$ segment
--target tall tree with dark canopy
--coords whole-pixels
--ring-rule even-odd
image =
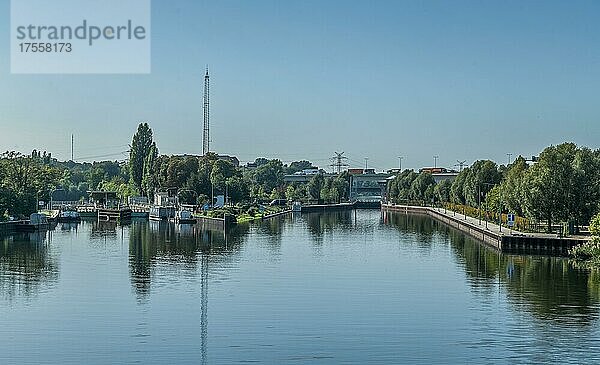
[[[142,184],[144,168],[144,163],[150,151],[153,144],[153,134],[151,129],[147,123],[139,123],[137,130],[133,137],[130,152],[129,167],[130,165],[130,175],[133,183],[139,191],[143,193]]]

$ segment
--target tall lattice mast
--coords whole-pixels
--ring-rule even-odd
[[[202,154],[205,155],[209,152],[210,134],[210,123],[209,118],[210,120],[209,99],[209,71],[207,66],[205,75],[204,80],[204,99],[203,108],[204,112],[203,127],[203,139]]]

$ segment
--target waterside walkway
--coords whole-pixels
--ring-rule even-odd
[[[475,238],[503,252],[528,253],[558,255],[566,255],[569,249],[577,245],[588,241],[589,237],[582,236],[558,237],[556,235],[539,233],[521,233],[504,226],[502,227],[494,223],[461,214],[441,208],[399,205],[382,204],[382,209],[384,213],[389,211],[398,212],[402,212],[406,214],[418,214],[427,215],[441,222]]]

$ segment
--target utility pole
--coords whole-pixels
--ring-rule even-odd
[[[459,172],[463,172],[462,171],[466,163],[466,160],[463,161],[457,160],[457,165],[454,166],[459,166]]]
[[[512,154],[513,153],[508,153],[506,154],[508,158],[508,162],[507,166],[511,164],[512,158],[511,160]]]
[[[402,161],[404,157],[402,156],[398,156],[399,166],[399,172],[402,172]]]
[[[202,154],[205,155],[209,152],[210,134],[210,123],[209,119],[210,115],[209,102],[209,92],[210,82],[208,66],[207,66],[205,75],[204,80],[204,86],[203,109],[203,139]]]
[[[368,168],[368,158],[367,157],[363,158],[365,159],[365,170],[369,169]]]
[[[438,167],[437,166],[437,161],[439,157],[438,155],[435,155],[433,156],[434,160],[434,168]]]

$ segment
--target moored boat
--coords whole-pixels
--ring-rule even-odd
[[[81,220],[81,215],[76,211],[70,210],[66,210],[68,211],[61,211],[57,218],[58,223],[63,223],[80,222]]]
[[[50,228],[50,225],[46,216],[46,215],[39,213],[34,213],[30,215],[30,220],[20,223],[16,227],[17,231],[25,232],[29,232],[41,230],[46,230]]]
[[[195,224],[196,220],[193,216],[192,212],[188,210],[178,210],[176,213],[175,219],[174,219],[176,223],[183,224]]]
[[[154,205],[150,207],[149,214],[149,220],[165,220],[174,219],[176,215],[176,208],[173,206],[166,206]]]

